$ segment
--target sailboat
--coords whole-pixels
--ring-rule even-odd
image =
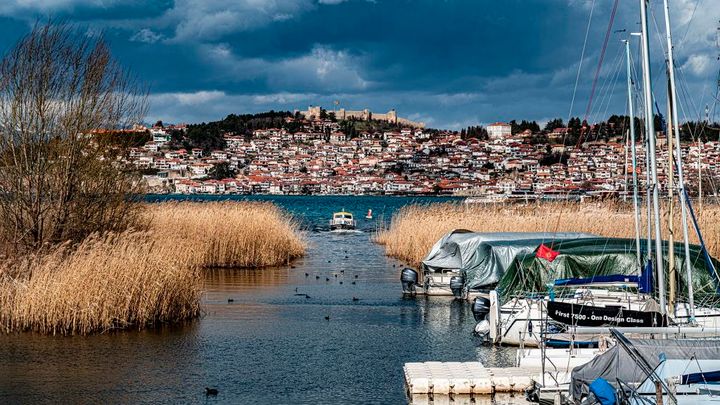
[[[645,267],[641,274],[632,274],[635,267],[635,243],[634,239],[597,237],[572,240],[544,241],[556,250],[551,262],[537,250],[531,253],[521,252],[510,259],[510,264],[495,288],[484,297],[477,297],[472,309],[478,323],[477,332],[487,334],[490,342],[504,345],[565,347],[570,346],[590,347],[598,345],[600,335],[608,333],[610,327],[630,328],[639,331],[643,328],[657,328],[690,324],[692,314],[697,324],[704,326],[703,334],[714,334],[720,326],[720,312],[710,309],[695,309],[694,314],[686,303],[679,303],[673,314],[663,314],[652,293],[653,276],[650,267]],[[708,271],[708,266],[702,257],[702,247],[691,244],[689,260],[692,264],[692,280],[698,292],[714,293],[715,285]],[[663,260],[668,261],[670,244],[663,243]],[[682,251],[673,258],[678,265],[687,260]],[[645,241],[641,241],[642,261],[646,261]],[[679,281],[684,287],[689,281],[683,274]],[[683,245],[677,242],[674,247],[678,251]],[[719,261],[713,260],[714,265],[720,265]]]

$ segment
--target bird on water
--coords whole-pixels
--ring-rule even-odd
[[[214,388],[205,387],[205,390],[206,396],[217,396],[218,394],[218,390]]]
[[[323,318],[327,321],[331,320],[330,319],[330,316],[328,315]]]

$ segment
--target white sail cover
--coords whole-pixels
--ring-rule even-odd
[[[598,237],[592,234],[568,232],[508,232],[480,233],[459,229],[450,232],[441,238],[432,248],[422,263],[423,267],[432,272],[444,272],[448,271],[459,272],[465,277],[465,285],[467,289],[474,289],[492,285],[498,282],[503,275],[506,269],[518,255],[534,254],[536,248],[546,241],[567,240]]]

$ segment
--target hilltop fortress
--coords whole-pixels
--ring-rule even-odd
[[[425,124],[422,122],[417,122],[398,117],[397,113],[394,108],[386,113],[374,113],[367,109],[355,111],[342,108],[334,111],[337,120],[348,120],[353,119],[366,121],[371,120],[375,120],[384,121],[405,126],[420,128],[424,128]],[[298,111],[305,119],[312,119],[319,118],[324,109],[320,106],[309,106],[307,111]],[[331,110],[324,110],[329,113]]]

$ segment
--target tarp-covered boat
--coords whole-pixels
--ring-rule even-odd
[[[547,286],[560,279],[591,279],[600,276],[622,275],[627,276],[640,276],[641,271],[636,255],[636,243],[635,239],[615,238],[586,238],[579,240],[567,240],[547,241],[543,242],[559,254],[551,262],[535,254],[516,255],[498,284],[498,289],[504,297],[527,292],[541,292],[549,290]],[[713,258],[708,259],[699,245],[690,245],[690,261],[695,294],[714,293],[717,287],[717,278],[707,260],[711,260],[715,268],[720,268],[720,262]],[[683,243],[674,243],[674,257],[678,280],[677,291],[682,292],[687,290],[687,275],[685,271],[685,257]],[[641,258],[639,263],[648,263],[646,241],[641,240]],[[669,269],[668,254],[668,242],[663,242],[664,269]],[[572,285],[570,281],[565,281],[566,285]]]
[[[594,238],[598,236],[592,234],[568,232],[553,233],[549,232],[509,232],[479,233],[461,229],[452,231],[436,242],[422,263],[423,270],[427,273],[447,273],[451,272],[462,276],[466,290],[492,286],[500,281],[504,274],[506,269],[517,256],[533,255],[536,248],[541,244],[547,241],[562,240],[577,240],[583,238]]]
[[[616,345],[586,364],[574,368],[571,375],[570,394],[573,400],[578,401],[589,393],[589,385],[598,378],[602,378],[618,389],[618,381],[631,386],[636,386],[646,380],[647,375],[637,361],[620,345]],[[628,339],[636,351],[648,364],[652,368],[657,370],[658,366],[663,362],[679,360],[687,361],[691,359],[695,362],[706,360],[720,359],[720,341],[714,340],[692,340]],[[688,367],[679,367],[669,374],[684,374]],[[708,368],[708,371],[713,371],[718,368]]]
[[[648,313],[661,311],[652,296],[652,280],[646,282],[653,270],[648,268],[645,241],[640,244],[642,257],[638,260],[635,240],[619,238],[586,238],[576,240],[546,241],[531,254],[516,255],[506,270],[489,301],[489,337],[495,343],[535,345],[540,343],[539,333],[546,321],[548,329],[558,335],[546,336],[557,340],[566,333],[575,341],[590,345],[597,344],[597,333],[581,336],[571,331],[569,326],[663,326],[667,324],[686,324],[695,322],[704,327],[720,327],[720,312],[713,308],[717,300],[717,285],[712,263],[717,267],[720,263],[704,254],[699,246],[691,245],[689,258],[696,301],[704,303],[695,308],[694,322],[685,296],[679,294],[676,309],[665,322],[659,314],[638,317],[639,312]],[[675,247],[675,264],[679,292],[686,291],[687,278],[683,245],[679,242]],[[664,258],[668,269],[668,244],[664,243]],[[553,253],[550,261],[540,250]],[[555,307],[571,304],[565,311]],[[550,301],[558,303],[550,305],[553,313],[547,312]]]

